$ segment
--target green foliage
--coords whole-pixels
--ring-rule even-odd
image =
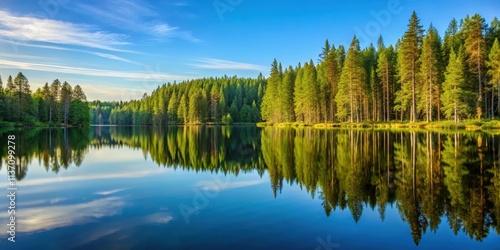
[[[445,115],[448,119],[453,119],[457,123],[466,116],[471,113],[471,108],[468,104],[468,100],[473,96],[471,92],[464,89],[464,78],[462,60],[461,55],[457,56],[453,50],[452,51],[449,60],[448,66],[446,70],[445,79],[446,79],[443,85],[443,92],[441,97],[443,104],[442,108]]]
[[[228,114],[222,118],[222,124],[229,125],[233,123],[233,120],[230,114]]]
[[[141,100],[133,100],[126,102],[101,103],[97,107],[97,103],[91,108],[92,118],[92,123],[126,125],[146,125],[191,124],[208,123],[221,124],[223,116],[230,113],[234,122],[260,122],[260,112],[259,100],[262,100],[263,90],[266,85],[266,80],[260,75],[257,79],[231,77],[213,78],[206,78],[170,84],[165,84],[159,87],[149,95],[145,94]]]
[[[21,71],[16,76],[14,80],[9,76],[6,87],[4,90],[0,79],[0,121],[6,121],[8,126],[14,124],[18,126],[47,126],[45,125],[58,126],[62,125],[69,126],[82,126],[90,124],[91,117],[86,97],[82,89],[77,85],[74,90],[69,83],[65,82],[62,85],[59,80],[55,79],[50,87],[47,82],[43,87],[38,89],[32,94],[28,79]]]

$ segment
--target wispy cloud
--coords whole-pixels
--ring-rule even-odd
[[[27,208],[23,210],[23,216],[19,218],[17,222],[23,227],[17,228],[18,232],[33,232],[43,230],[48,230],[78,224],[87,223],[92,220],[108,216],[112,216],[118,213],[125,203],[120,197],[109,197],[84,203],[65,205],[60,205],[52,206],[48,209],[44,206],[32,208]],[[5,224],[2,223],[1,230],[1,234],[5,235],[7,230]],[[4,212],[0,217],[2,220],[6,218],[8,214]]]
[[[100,57],[109,59],[128,63],[138,65],[142,65],[141,63],[121,57],[113,54],[98,52],[87,50],[78,49],[70,48],[59,46],[52,45],[36,44],[16,41],[10,40],[0,39],[0,43],[1,42],[9,43],[16,46],[31,47],[36,48],[56,50],[63,51],[70,51],[88,54],[93,55]],[[0,58],[5,56],[17,59],[27,57],[35,57],[35,56],[23,55],[19,53],[11,54],[13,53],[0,53]],[[124,52],[133,53],[137,53],[132,51],[122,51]],[[37,59],[41,58],[40,56],[36,56]]]
[[[126,188],[121,188],[123,189],[117,189],[105,191],[97,192],[95,192],[95,194],[102,195],[108,195],[120,192],[126,190]]]
[[[173,26],[162,20],[162,16],[151,6],[149,6],[143,2],[138,2],[134,0],[113,1],[107,0],[109,1],[102,1],[98,8],[92,4],[82,3],[75,6],[72,10],[84,14],[89,15],[109,25],[125,30],[144,34],[151,35],[157,38],[162,38],[177,37],[192,42],[200,42],[201,40],[197,38],[188,31],[183,30],[179,27]],[[175,5],[173,6],[181,7],[186,5]]]
[[[239,62],[210,58],[203,58],[199,59],[195,59],[192,61],[198,62],[193,64],[187,64],[198,68],[211,69],[218,69],[225,70],[229,69],[234,70],[247,70],[262,71],[266,70],[266,67],[259,65]]]
[[[115,51],[121,51],[117,46],[130,44],[124,40],[128,37],[122,34],[105,32],[89,25],[66,22],[55,20],[24,16],[13,15],[6,11],[0,10],[0,37],[6,38],[12,40],[43,42],[58,44],[73,45]]]
[[[68,182],[89,181],[104,179],[129,179],[140,178],[164,173],[168,170],[160,169],[161,170],[146,171],[148,170],[140,171],[133,171],[125,173],[120,173],[100,174],[81,176],[72,176],[58,177],[37,179],[31,180],[27,180],[22,183],[23,187],[34,186],[43,186],[41,185],[47,186],[48,184]],[[43,191],[47,192],[52,189],[48,189]],[[54,185],[50,187],[56,187]]]
[[[177,80],[183,80],[193,78],[188,76],[168,74],[157,72],[149,72],[145,70],[144,72],[139,72],[119,71],[99,69],[66,66],[51,64],[35,63],[7,60],[0,60],[0,67],[18,69],[42,71],[47,72],[64,73],[68,74],[89,76],[104,77],[109,77],[129,80],[150,81],[165,82]]]

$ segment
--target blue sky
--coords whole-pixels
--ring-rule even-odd
[[[0,74],[4,83],[9,75],[14,75],[21,71],[28,77],[33,90],[57,78],[73,85],[80,84],[90,100],[128,100],[138,98],[163,83],[210,76],[236,75],[244,77],[255,77],[261,72],[265,75],[269,75],[269,66],[275,57],[286,66],[316,59],[326,39],[337,46],[341,44],[347,46],[355,34],[359,37],[362,47],[375,42],[379,34],[383,36],[386,44],[392,44],[403,35],[411,13],[415,9],[425,29],[432,22],[442,35],[452,18],[462,19],[468,14],[480,13],[488,23],[500,12],[500,2],[496,0],[473,1],[467,0],[446,1],[412,0],[355,1],[339,0],[284,1],[244,0],[174,0],[170,1],[110,0],[89,1],[77,0],[46,0],[34,1],[2,0],[0,4]]]

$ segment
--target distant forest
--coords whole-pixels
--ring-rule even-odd
[[[61,83],[58,79],[54,80],[50,85],[47,83],[41,88],[32,93],[27,77],[20,71],[13,80],[11,75],[7,79],[7,83],[4,88],[2,80],[0,77],[0,125],[7,126],[17,125],[34,126],[84,126],[90,124],[90,111],[86,96],[82,88],[78,84],[74,88],[67,82]]]
[[[13,84],[10,77],[6,89],[0,92],[0,121],[29,123],[44,122],[59,124],[101,124],[134,125],[198,124],[205,123],[222,124],[267,122],[271,123],[294,122],[310,124],[318,123],[407,121],[411,122],[448,120],[481,119],[493,118],[500,115],[500,21],[495,17],[489,24],[478,14],[467,16],[459,21],[452,19],[442,38],[432,24],[425,31],[414,11],[403,35],[394,45],[386,46],[381,36],[376,44],[362,49],[355,35],[349,47],[331,45],[327,39],[316,63],[312,59],[304,63],[284,68],[276,59],[272,62],[270,75],[267,79],[261,74],[256,78],[244,78],[232,77],[208,78],[163,84],[150,94],[146,94],[139,100],[113,102],[91,101],[87,106],[85,96],[79,85],[73,89],[66,83],[53,83],[31,94],[25,78],[20,72]],[[90,117],[80,116],[86,108],[90,108]]]
[[[331,45],[327,39],[316,64],[312,59],[308,62],[285,68],[276,60],[272,63],[270,75],[266,80],[261,74],[255,79],[231,77],[207,78],[163,85],[141,99],[128,102],[91,102],[92,123],[103,124],[135,124],[232,123],[264,121],[274,123],[287,122],[312,123],[411,121],[436,121],[444,119],[459,122],[464,119],[492,118],[499,115],[500,77],[500,21],[495,17],[488,26],[479,13],[458,21],[453,18],[442,38],[432,24],[425,32],[417,15],[413,11],[407,30],[395,45],[386,46],[381,36],[377,43],[361,50],[358,39],[354,36],[349,47]]]

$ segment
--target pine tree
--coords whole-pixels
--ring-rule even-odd
[[[278,66],[277,60],[275,58],[271,66],[271,71],[264,94],[261,109],[261,113],[262,119],[271,122],[278,122],[280,114],[279,113],[279,109],[277,110],[274,105],[277,101],[279,104],[279,95],[278,91],[281,84],[281,79],[280,72]],[[233,119],[234,121],[234,116]]]
[[[324,61],[330,52],[331,49],[328,39],[326,39],[324,47],[322,49],[322,53],[320,54],[319,55],[318,63],[320,63]]]
[[[341,69],[343,68],[346,57],[346,53],[345,48],[343,45],[339,45],[339,46],[336,51],[336,57],[339,67],[339,69]]]
[[[63,122],[65,125],[69,125],[69,120],[70,106],[72,98],[72,88],[69,83],[65,81],[62,86],[61,91],[61,102]]]
[[[86,96],[82,88],[77,84],[72,91],[72,98],[70,106],[69,119],[69,124],[77,126],[86,126],[90,124],[90,108],[87,102]]]
[[[364,92],[362,98],[362,114],[363,120],[377,120],[379,116],[379,103],[380,97],[377,95],[380,93],[379,84],[377,77],[375,73],[376,69],[377,56],[373,43],[362,52],[363,66],[365,70],[365,82],[363,87],[365,91]]]
[[[328,101],[329,105],[328,122],[335,122],[336,116],[336,104],[335,97],[337,92],[338,84],[340,80],[340,67],[338,62],[336,58],[336,50],[334,46],[332,46],[328,55],[325,61],[325,72],[329,87],[328,92],[329,96]]]
[[[480,15],[476,14],[469,19],[466,19],[467,23],[464,24],[465,34],[465,49],[468,56],[467,60],[469,64],[474,70],[477,75],[478,85],[478,89],[477,112],[479,117],[483,112],[483,69],[485,61],[485,39],[483,34],[486,28],[485,20]]]
[[[442,106],[443,112],[448,119],[453,119],[457,123],[468,114],[471,112],[470,107],[468,104],[468,100],[472,94],[470,91],[464,90],[464,84],[465,80],[463,70],[463,60],[460,55],[460,52],[458,57],[452,49],[449,60],[445,75],[445,81],[443,85],[443,92],[441,98],[442,102]],[[460,49],[462,50],[462,46]]]
[[[177,94],[175,90],[174,91],[170,98],[168,102],[167,111],[167,116],[168,122],[174,124],[178,122],[177,110],[176,110],[178,106],[177,101]]]
[[[404,103],[408,102],[407,98],[410,98],[409,102],[410,104],[410,121],[414,123],[417,119],[416,106],[416,93],[418,86],[418,79],[417,74],[420,68],[419,59],[423,34],[422,26],[420,26],[420,22],[414,10],[409,22],[408,28],[403,37],[401,42],[400,55],[398,55],[399,65],[399,75],[402,86],[402,89],[400,101]]]
[[[366,73],[364,68],[359,46],[359,42],[355,36],[354,36],[347,54],[342,72],[338,91],[336,96],[337,106],[337,117],[341,120],[346,121],[348,118],[350,122],[353,122],[355,117],[357,122],[361,121],[360,113],[361,99],[365,92],[364,86]]]
[[[300,63],[299,63],[297,68],[295,71],[297,72],[294,84],[294,108],[296,120],[298,122],[304,122],[305,112],[304,105],[305,99],[305,95],[303,83],[304,68],[302,67]]]
[[[195,90],[189,97],[189,105],[188,112],[189,122],[192,123],[197,123],[201,122],[200,111],[200,105],[199,101],[201,97],[201,95],[198,90]]]
[[[439,108],[439,103],[441,75],[441,45],[440,39],[436,29],[431,25],[423,41],[422,52],[420,59],[421,67],[420,75],[422,79],[421,87],[419,90],[420,95],[419,96],[418,109],[424,113],[426,117],[426,121],[428,122],[433,120],[434,109]]]
[[[489,54],[487,63],[486,64],[488,67],[488,73],[491,79],[492,85],[496,84],[497,94],[497,112],[499,112],[500,114],[500,46],[498,38],[496,39],[495,39]],[[492,98],[492,106],[493,104],[493,96]],[[491,108],[493,113],[493,105]]]
[[[316,67],[311,59],[310,62],[304,66],[303,79],[302,78],[304,90],[304,121],[307,123],[315,123],[319,122],[320,118],[320,108],[317,99],[319,95],[319,85],[317,81],[317,74]]]
[[[50,87],[51,105],[49,113],[50,113],[49,117],[51,122],[60,123],[61,121],[61,115],[60,117],[61,111],[61,107],[60,103],[61,99],[61,84],[59,80],[55,79],[52,83]]]
[[[386,49],[381,38],[379,42],[377,65],[377,74],[382,90],[382,119],[386,122],[391,120],[391,116],[392,98],[393,92],[391,91],[394,80],[395,69],[394,68],[394,51],[392,45]]]
[[[17,121],[24,122],[28,121],[33,118],[32,115],[33,114],[32,105],[31,92],[28,80],[20,71],[14,80],[15,91],[14,89],[14,95],[16,99],[17,115]]]
[[[291,66],[285,70],[281,86],[279,89],[280,111],[282,113],[282,117],[281,122],[291,122],[295,120],[294,114],[293,91],[295,79],[295,72]]]
[[[187,123],[188,119],[188,113],[187,100],[186,95],[182,95],[181,100],[180,98],[179,106],[177,110],[177,117],[179,117],[181,123]]]
[[[459,27],[457,21],[453,18],[448,27],[445,33],[445,34],[442,47],[442,61],[443,63],[447,63],[452,50],[458,51],[460,46],[462,42],[459,36]]]

